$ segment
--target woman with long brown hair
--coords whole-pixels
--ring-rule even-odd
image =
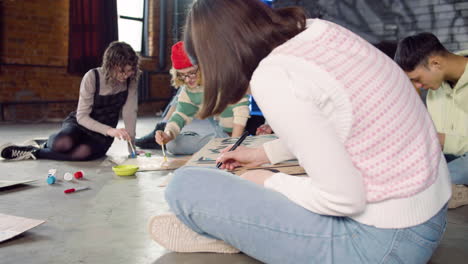
[[[239,177],[223,170],[188,167],[177,170],[166,191],[166,198],[174,214],[156,216],[151,220],[150,231],[154,239],[168,249],[183,252],[203,251],[232,253],[240,251],[266,263],[427,263],[439,242],[446,226],[446,204],[450,196],[450,179],[431,120],[416,92],[402,70],[387,56],[357,35],[338,25],[321,19],[307,19],[301,8],[270,9],[258,0],[196,0],[188,14],[185,34],[188,53],[198,61],[204,78],[205,92],[202,118],[221,112],[228,105],[251,91],[268,122],[279,139],[257,148],[240,147],[219,157],[217,161],[223,163],[221,168],[229,170],[239,166],[256,166],[296,158],[308,174],[302,177],[264,170],[250,170]]]
[[[7,143],[0,148],[0,153],[2,158],[10,160],[41,159],[76,161],[91,160],[103,157],[112,144],[115,138],[128,141],[134,141],[137,115],[137,86],[139,57],[128,43],[114,41],[110,44],[104,52],[102,66],[88,71],[84,76],[81,83],[77,110],[73,112],[65,119],[59,132],[50,136],[44,146],[34,145],[20,146]],[[125,128],[116,128],[119,120],[119,116],[122,111]]]

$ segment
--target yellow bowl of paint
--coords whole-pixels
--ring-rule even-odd
[[[139,168],[138,166],[134,165],[120,165],[112,167],[112,169],[115,173],[116,175],[121,176],[131,176],[135,174]]]

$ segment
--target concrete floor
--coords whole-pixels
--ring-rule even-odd
[[[113,174],[110,163],[104,160],[88,162],[61,162],[44,160],[32,161],[12,162],[0,161],[0,179],[37,179],[31,184],[0,190],[0,213],[46,220],[45,223],[14,238],[0,244],[0,263],[119,263],[150,263],[167,264],[184,263],[188,264],[241,263],[254,264],[259,262],[243,254],[226,255],[220,254],[185,254],[166,251],[150,239],[147,230],[147,224],[150,217],[167,211],[168,207],[163,198],[163,188],[157,186],[163,181],[168,172],[138,172],[136,176],[120,177]],[[449,211],[448,227],[442,243],[433,257],[430,263],[467,263],[468,255],[468,206]],[[59,128],[59,124],[0,124],[0,145],[10,141],[16,144],[35,137],[45,137]],[[66,172],[84,171],[86,179],[72,184],[63,182],[50,186],[45,182],[49,168],[56,168],[59,176]],[[139,118],[137,128],[137,136],[141,136],[153,129],[156,118]],[[126,145],[122,142],[116,142],[107,153],[115,156],[126,152]],[[90,186],[90,190],[65,195],[62,190],[79,184]],[[191,126],[200,126],[204,123],[196,123]],[[152,153],[161,155],[159,150]]]

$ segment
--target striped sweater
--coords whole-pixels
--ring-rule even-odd
[[[281,173],[276,174],[266,181],[265,186],[283,193],[294,202],[316,213],[328,215],[349,216],[362,223],[384,228],[395,228],[412,226],[424,222],[437,213],[450,197],[450,183],[445,161],[442,157],[436,133],[430,118],[417,94],[405,74],[392,60],[355,34],[335,24],[318,19],[309,21],[307,29],[276,49],[260,63],[251,80],[252,92],[270,125],[278,136],[280,140],[263,145],[267,155],[272,163],[295,157],[306,170],[308,177],[294,177]]]
[[[175,112],[172,115],[166,125],[165,132],[169,134],[174,138],[178,135],[183,127],[187,124],[191,122],[199,110],[204,96],[203,87],[199,86],[194,88],[188,88],[187,86],[183,86],[178,89],[182,89],[179,95]],[[227,107],[220,115],[215,118],[226,133],[231,133],[233,129],[233,125],[237,124],[245,126],[250,115],[248,96],[244,96],[238,103]]]

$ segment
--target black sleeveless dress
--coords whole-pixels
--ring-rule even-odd
[[[100,91],[100,83],[98,69],[93,69],[96,81],[96,90],[94,96],[94,101],[90,115],[91,118],[103,124],[116,128],[121,110],[127,99],[128,95],[129,80],[127,80],[127,90],[111,95],[99,95]],[[99,147],[105,152],[109,149],[115,139],[109,136],[105,136],[99,133],[90,130],[78,124],[76,117],[76,111],[70,113],[63,123],[63,126],[76,126],[88,137],[100,145]]]

